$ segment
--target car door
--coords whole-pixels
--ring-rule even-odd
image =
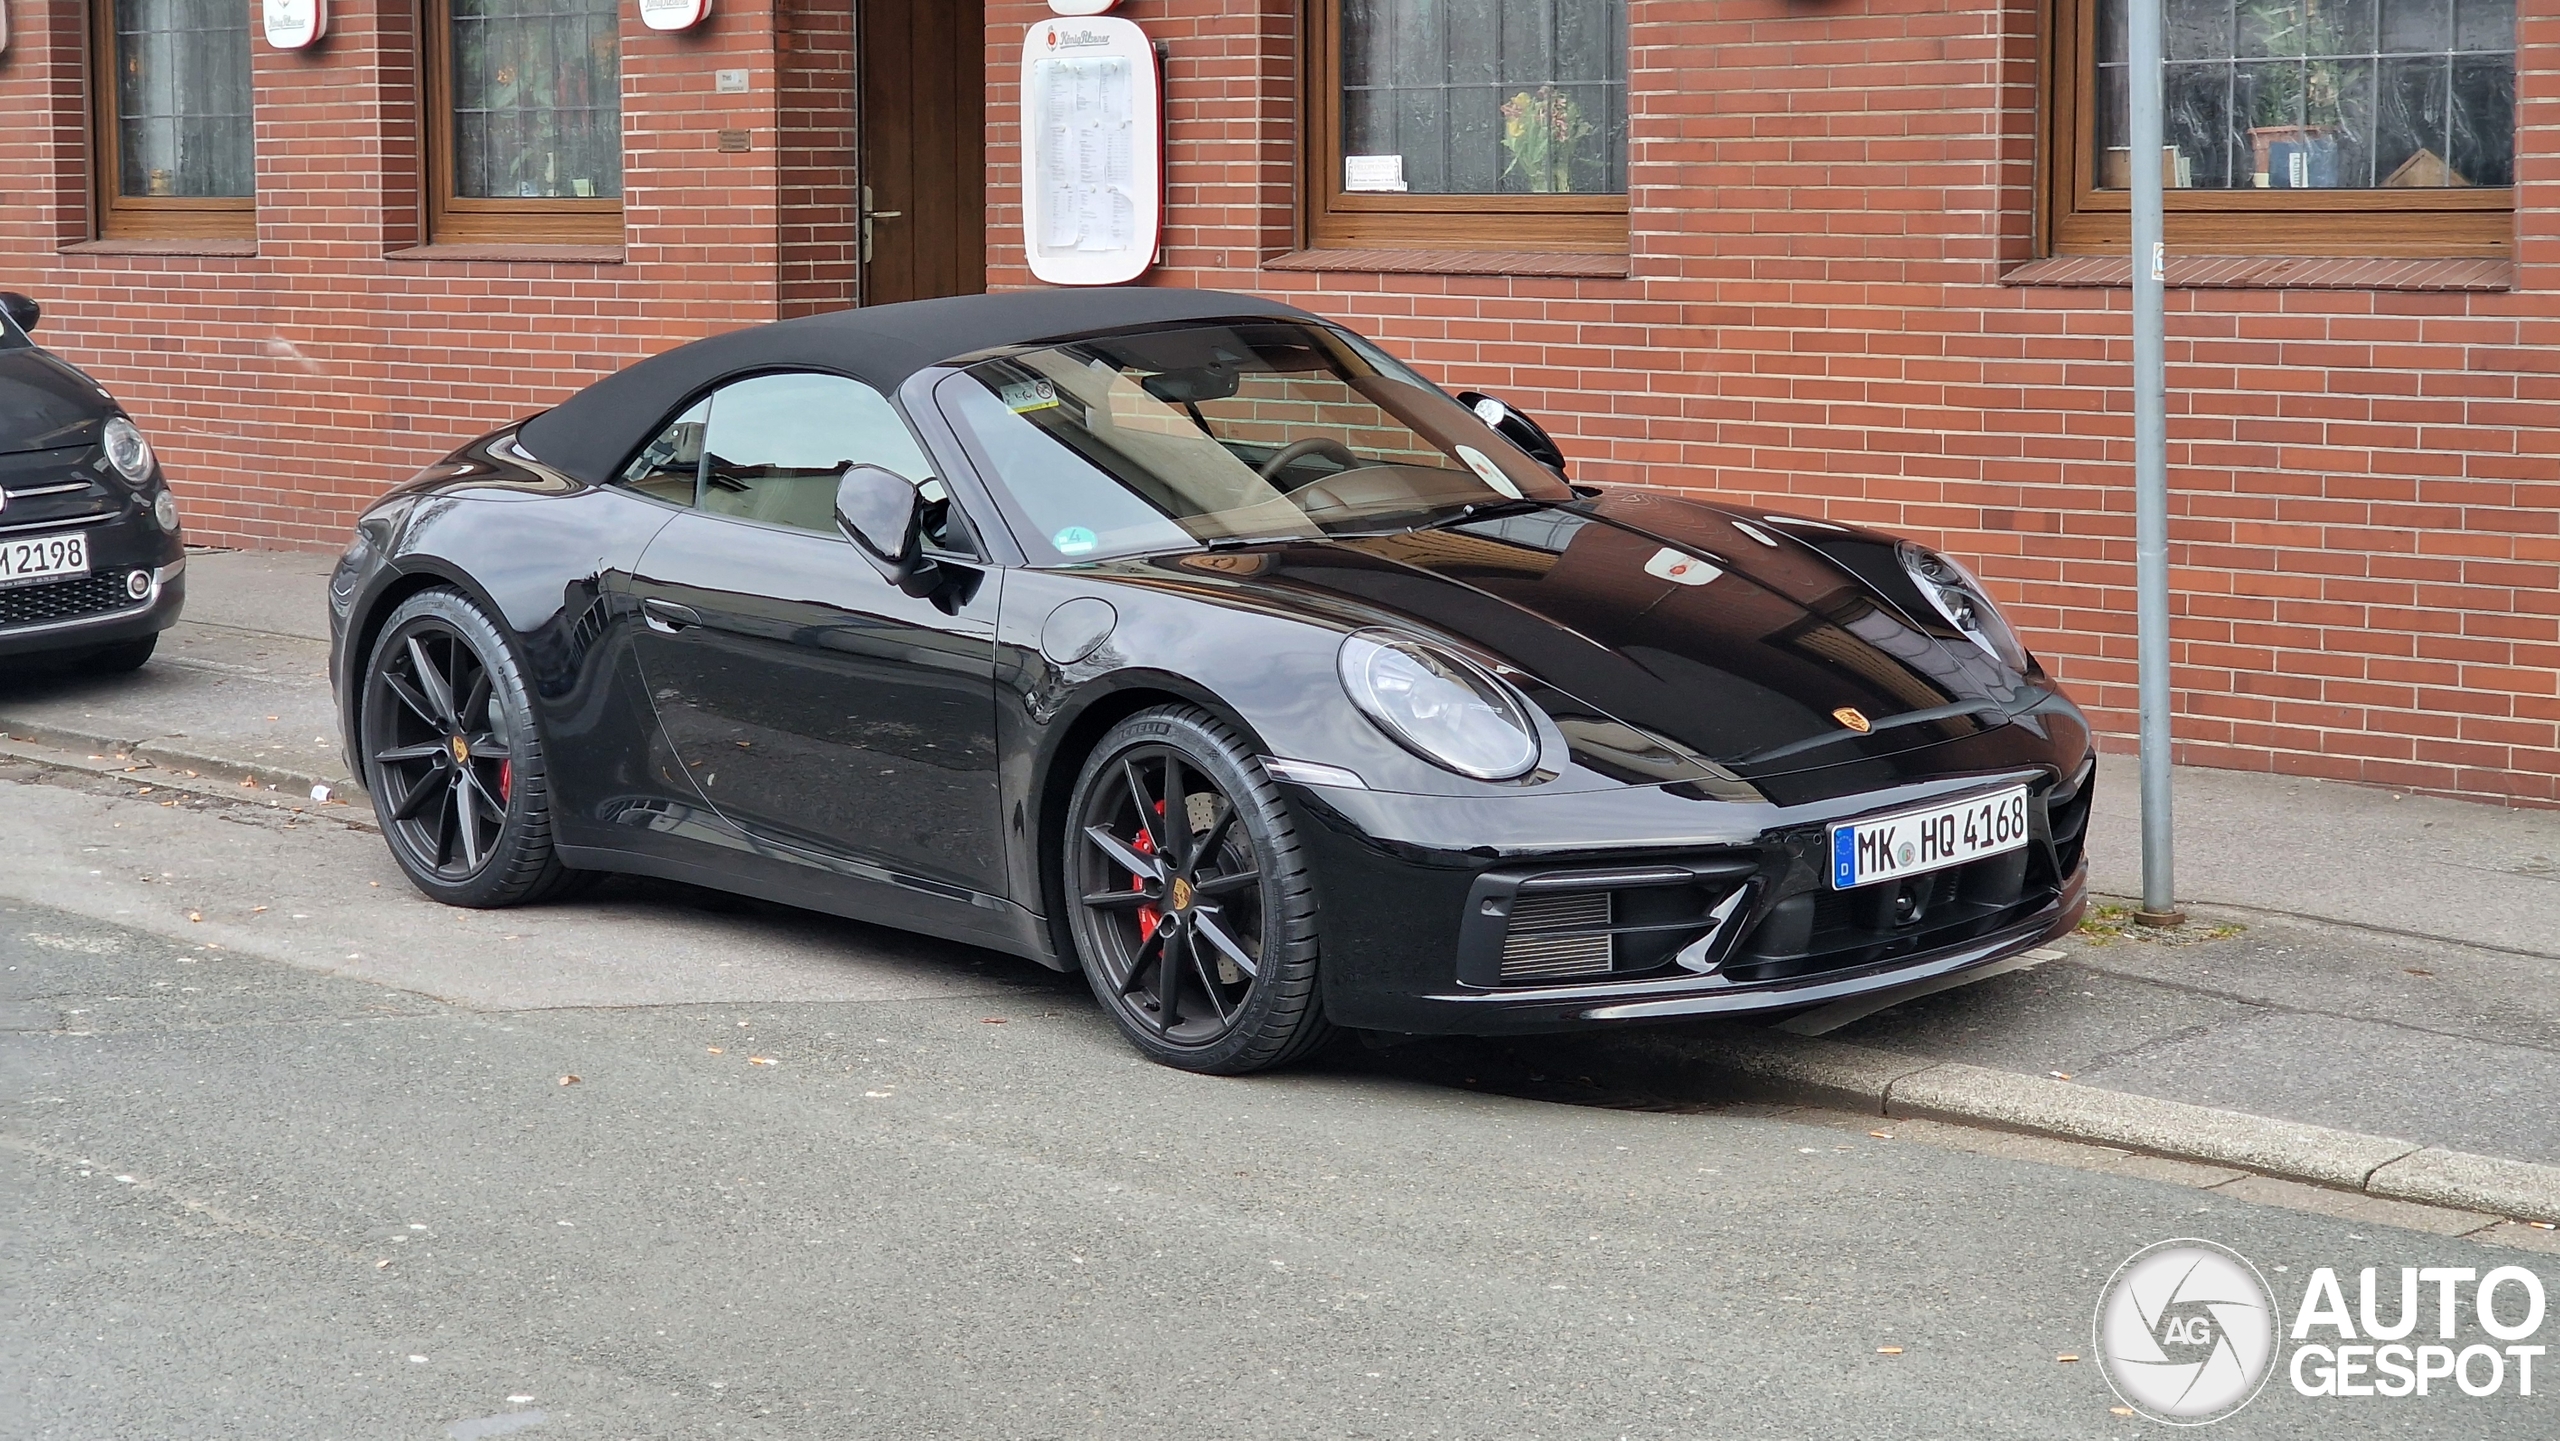
[[[848,464],[878,464],[920,483],[930,501],[943,495],[924,451],[882,394],[844,376],[784,372],[737,380],[711,394],[690,503],[644,551],[631,583],[646,625],[637,634],[640,665],[666,738],[701,794],[721,816],[785,861],[984,909],[1004,893],[993,692],[995,584],[966,584],[920,599],[889,585],[841,533],[832,518],[836,482]],[[985,578],[964,524],[944,508],[932,545],[969,578]],[[661,483],[662,497],[680,503],[681,476]]]

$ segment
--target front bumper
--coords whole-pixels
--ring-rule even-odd
[[[141,639],[166,629],[178,621],[185,601],[184,552],[179,542],[145,518],[94,526],[89,531],[92,573],[89,577],[0,589],[0,658],[76,651]],[[143,595],[134,596],[128,583],[136,572],[149,576]]]
[[[1482,803],[1288,786],[1316,864],[1326,941],[1323,982],[1327,1014],[1346,1026],[1415,1034],[1507,1034],[1800,1009],[1985,966],[2073,929],[2086,907],[2085,835],[2096,770],[2086,732],[2064,702],[2023,755],[2016,735],[1951,752],[1934,777],[1786,806],[1695,800],[1640,787],[1609,797],[1605,827],[1590,798]],[[1832,823],[2023,783],[2031,790],[2029,847],[1888,886],[1922,891],[1914,918],[1890,889],[1829,890],[1825,839]]]

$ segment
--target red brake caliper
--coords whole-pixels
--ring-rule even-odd
[[[503,802],[511,801],[512,763],[511,758],[502,761],[498,782],[498,798]]]
[[[1146,903],[1137,908],[1137,916],[1142,942],[1152,938],[1161,921],[1161,908],[1155,903]],[[1142,855],[1153,855],[1155,851],[1151,832],[1143,827],[1132,843],[1132,849]],[[1133,874],[1132,889],[1143,891],[1145,884],[1145,878]],[[1164,813],[1164,802],[1155,802],[1155,809],[1160,816]]]

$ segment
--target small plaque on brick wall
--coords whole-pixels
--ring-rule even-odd
[[[717,132],[717,149],[722,152],[740,153],[750,150],[750,131],[742,129],[724,129]]]

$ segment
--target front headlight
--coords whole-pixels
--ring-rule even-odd
[[[2031,664],[2027,651],[1975,575],[1957,560],[1906,541],[1897,546],[1900,562],[1922,595],[1951,625],[1989,655],[2019,674],[2027,674]]]
[[[1427,760],[1457,773],[1481,780],[1508,780],[1530,771],[1539,757],[1537,734],[1524,705],[1504,684],[1478,666],[1438,646],[1391,631],[1374,629],[1355,632],[1344,640],[1338,656],[1338,674],[1347,693],[1360,710],[1398,742]]]
[[[173,535],[179,532],[181,523],[178,505],[172,493],[165,488],[160,490],[153,502],[152,513],[156,523],[165,531]]]
[[[107,460],[127,482],[139,485],[149,478],[153,461],[152,448],[139,429],[128,418],[119,415],[107,420],[102,438]]]

